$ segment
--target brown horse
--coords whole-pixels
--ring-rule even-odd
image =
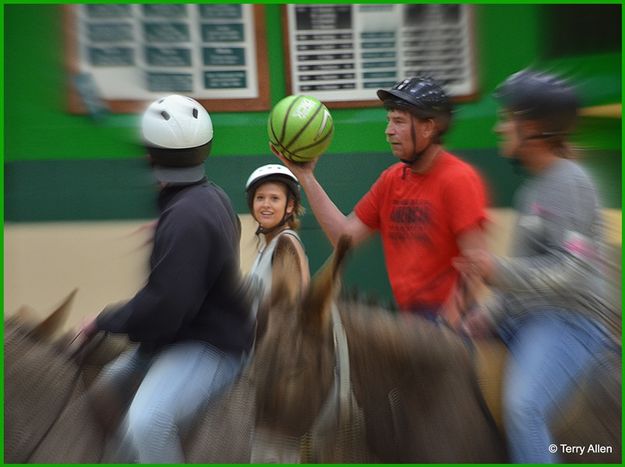
[[[103,430],[95,423],[90,406],[84,396],[85,384],[78,366],[63,353],[61,344],[53,343],[47,344],[46,340],[62,322],[75,292],[47,319],[35,327],[24,320],[23,313],[19,313],[5,321],[4,364],[5,373],[4,388],[5,437],[4,442],[5,462],[13,463],[34,462],[96,462],[100,460],[104,437]],[[54,443],[64,438],[69,442]]]
[[[348,239],[341,239],[331,262],[315,278],[302,300],[291,279],[294,273],[294,254],[286,244],[279,245],[278,261],[274,264],[274,290],[266,309],[267,323],[265,335],[258,347],[253,374],[257,397],[257,422],[282,435],[302,437],[304,461],[337,462],[506,462],[505,442],[483,402],[476,379],[472,357],[463,340],[452,332],[422,319],[396,315],[356,303],[336,302],[339,270],[348,250]],[[558,442],[570,446],[604,446],[612,452],[564,455],[567,462],[621,462],[621,405],[620,356],[615,355],[606,364],[593,370],[593,380],[584,384],[571,400],[570,410],[552,423]]]
[[[5,377],[5,392],[4,407],[5,419],[4,460],[8,463],[86,463],[115,462],[106,449],[110,426],[114,426],[118,418],[111,414],[121,408],[108,403],[111,395],[93,383],[98,371],[129,345],[125,340],[112,337],[97,336],[88,346],[77,354],[69,348],[67,338],[53,339],[56,329],[60,327],[68,311],[74,291],[63,304],[41,323],[34,323],[19,312],[5,321],[4,363]],[[196,424],[185,436],[185,449],[188,461],[196,463],[242,463],[250,460],[254,410],[254,398],[246,370],[230,390],[210,402]]]
[[[257,427],[276,435],[277,444],[286,440],[300,449],[303,462],[493,462],[506,460],[505,442],[481,401],[470,351],[457,335],[423,320],[393,315],[383,310],[353,302],[334,303],[338,290],[339,271],[349,246],[344,238],[329,264],[317,274],[308,291],[297,290],[292,281],[295,256],[288,244],[279,244],[271,300],[260,314],[262,331],[254,357],[235,385],[210,403],[184,440],[188,463],[244,463],[253,459],[254,437]],[[5,322],[5,461],[13,463],[37,462],[88,463],[111,461],[105,451],[106,431],[94,409],[102,399],[90,375],[121,351],[120,344],[108,339],[94,341],[92,350],[74,359],[63,345],[45,339],[60,322],[68,307],[67,302],[39,326],[30,326],[13,317]],[[610,453],[572,454],[564,460],[571,462],[621,462],[621,405],[620,356],[593,371],[570,401],[570,410],[553,423],[560,443],[575,446],[599,445],[612,448]]]

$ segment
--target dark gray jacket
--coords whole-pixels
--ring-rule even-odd
[[[188,340],[206,341],[223,350],[239,353],[249,350],[252,341],[253,321],[249,306],[240,287],[239,251],[240,223],[226,194],[217,186],[205,180],[194,184],[165,187],[158,196],[160,215],[156,229],[150,263],[150,274],[146,285],[127,303],[107,307],[96,319],[98,330],[127,334],[130,340],[141,343],[142,350],[153,350],[170,343]]]
[[[597,193],[591,178],[577,163],[562,158],[542,173],[529,179],[518,192],[516,206],[519,214],[512,246],[512,256],[498,259],[492,284],[499,292],[486,306],[493,320],[497,321],[505,314],[518,315],[537,308],[555,307],[586,315],[601,322],[606,328],[614,331],[618,328],[620,320],[619,312],[607,298],[607,272],[603,258],[603,238],[601,212]]]

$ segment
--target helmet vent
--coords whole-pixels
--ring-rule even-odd
[[[198,117],[198,112],[197,108],[193,108],[192,113],[194,118],[197,119]]]
[[[171,118],[169,113],[165,111],[163,111],[162,110],[161,115],[165,120],[169,120]]]

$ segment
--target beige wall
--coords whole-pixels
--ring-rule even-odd
[[[98,313],[107,304],[129,298],[142,286],[147,274],[147,260],[150,250],[150,230],[146,227],[146,222],[127,222],[6,224],[4,230],[4,305],[5,315],[10,315],[22,305],[28,305],[42,315],[51,310],[74,288],[78,288],[69,325],[73,325],[81,321],[83,317]],[[491,248],[500,254],[506,251],[514,218],[513,210],[492,210]],[[250,215],[241,215],[243,230],[241,245],[242,257],[242,270],[247,273],[256,254],[255,225]],[[621,244],[621,211],[606,211],[609,243]]]
[[[71,324],[81,321],[83,317],[98,313],[106,304],[130,298],[143,284],[147,276],[151,234],[148,221],[127,222],[23,223],[4,225],[4,304],[5,316],[12,314],[22,305],[28,305],[42,315],[53,309],[74,287],[79,289],[72,308]],[[241,244],[242,252],[242,271],[248,271],[255,256],[254,224],[250,215],[242,216],[243,232]]]

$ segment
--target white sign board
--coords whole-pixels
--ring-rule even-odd
[[[301,4],[288,4],[287,9],[287,28],[291,91],[295,94],[308,94],[326,102],[375,100],[375,90],[390,87],[396,82],[411,76],[426,75],[438,80],[452,96],[467,96],[476,93],[472,31],[472,5],[436,4],[361,4],[357,5]]]
[[[256,31],[254,6],[249,4],[81,4],[72,7],[74,40],[76,44],[73,71],[76,75],[89,77],[102,100],[137,100],[148,101],[170,93],[180,93],[199,99],[258,99],[261,94],[258,72],[258,44]]]

